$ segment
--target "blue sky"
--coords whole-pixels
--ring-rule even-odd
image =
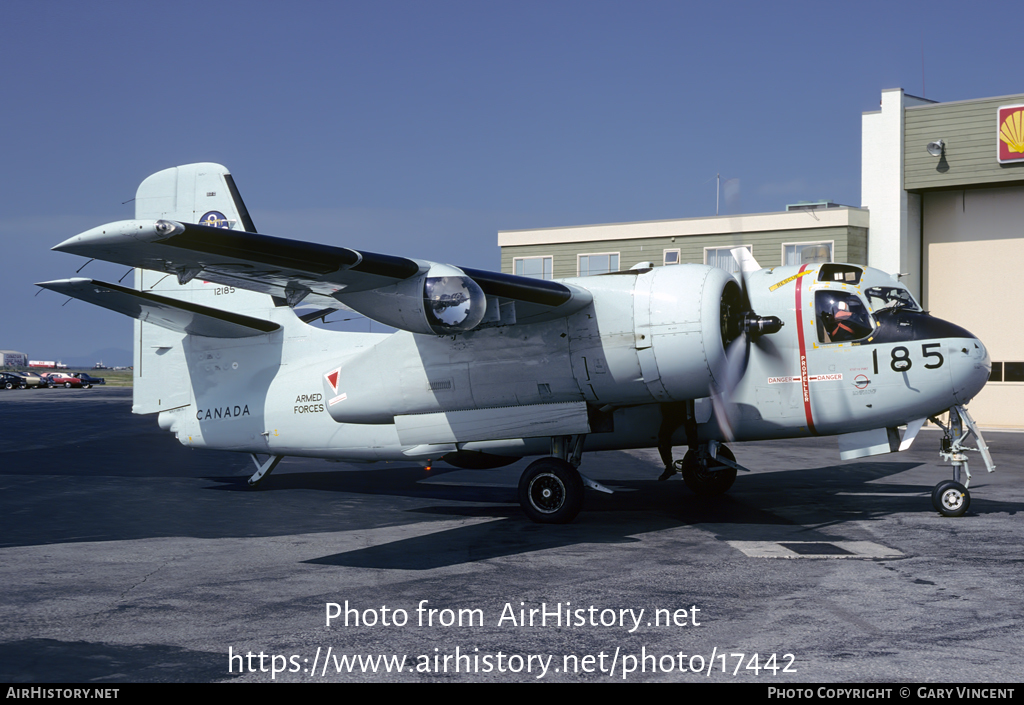
[[[231,170],[259,230],[270,234],[485,268],[499,268],[498,230],[714,215],[716,172],[740,182],[730,212],[773,212],[794,201],[826,199],[860,205],[860,114],[878,108],[881,89],[898,87],[942,102],[1023,93],[1020,52],[1010,19],[1020,14],[1020,3],[908,2],[720,3],[559,1],[174,2],[5,3],[0,11],[0,125],[4,134],[0,197],[0,295],[4,300],[0,345],[41,359],[76,358],[111,347],[131,350],[131,320],[33,287],[34,282],[71,276],[85,261],[48,248],[83,229],[133,216],[131,199],[140,180],[161,168],[198,161],[220,162]],[[116,281],[127,269],[93,262],[81,274]]]

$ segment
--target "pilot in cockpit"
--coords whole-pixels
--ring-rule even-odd
[[[824,343],[831,343],[858,340],[870,334],[873,327],[870,317],[862,301],[854,295],[849,293],[829,291],[818,291],[817,296],[817,306],[820,325],[819,331],[820,341]]]

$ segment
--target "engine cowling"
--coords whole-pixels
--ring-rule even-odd
[[[634,329],[638,359],[648,391],[657,401],[678,401],[710,396],[712,385],[723,384],[727,367],[726,350],[730,342],[737,337],[742,320],[742,295],[739,283],[728,273],[716,267],[680,265],[656,268],[638,277],[634,295]]]

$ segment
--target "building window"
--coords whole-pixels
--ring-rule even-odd
[[[811,242],[783,244],[783,257],[782,262],[784,266],[808,264],[827,263],[833,261],[833,242],[828,240],[823,242]]]
[[[675,265],[680,263],[680,249],[665,249],[663,256],[663,265]]]
[[[992,369],[989,380],[991,382],[1024,382],[1024,362],[992,362]]]
[[[513,262],[514,272],[515,275],[542,279],[553,279],[553,258],[550,256],[537,256],[531,257],[514,258]]]
[[[722,247],[720,248],[705,248],[705,264],[723,269],[731,273],[738,273],[740,270],[739,264],[733,256],[731,250],[735,247]],[[752,254],[752,245],[745,245],[744,247]]]
[[[619,253],[604,253],[602,254],[587,254],[578,256],[578,276],[590,276],[619,271]]]

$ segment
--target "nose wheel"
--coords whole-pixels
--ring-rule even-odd
[[[937,484],[932,493],[932,500],[934,508],[941,514],[948,517],[959,517],[966,513],[970,504],[970,493],[964,486],[953,480],[947,480]]]

